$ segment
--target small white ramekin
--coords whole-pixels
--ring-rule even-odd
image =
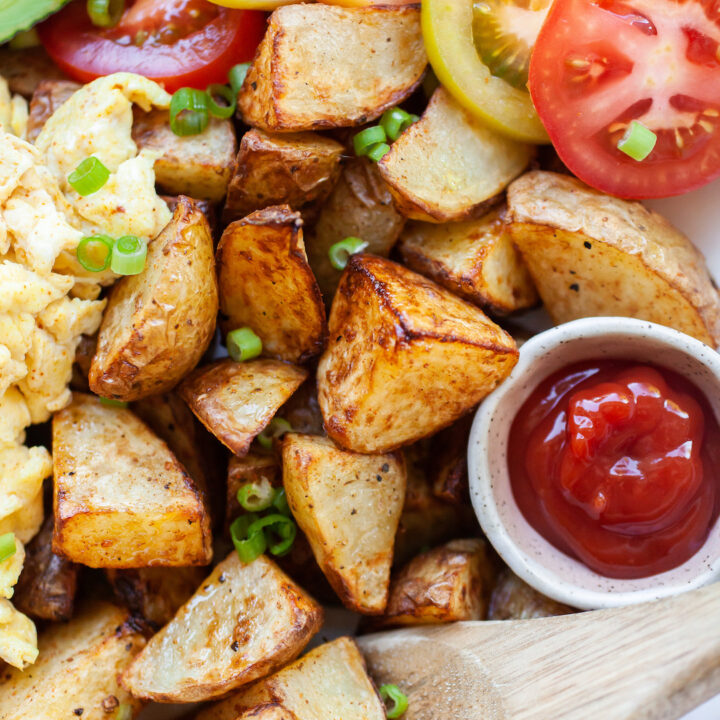
[[[705,585],[720,577],[720,520],[712,529],[704,546],[684,564],[670,571],[646,578],[629,580],[606,578],[551,545],[529,525],[517,506],[511,488],[507,460],[508,433],[517,412],[536,387],[557,370],[580,361],[595,359],[628,359],[664,367],[687,377],[706,397],[720,421],[720,354],[705,344],[680,332],[650,322],[620,317],[595,317],[569,322],[537,335],[522,346],[519,361],[506,381],[484,400],[476,414],[470,437],[468,456],[471,500],[484,532],[499,554],[515,573],[540,592],[563,603],[582,609],[608,608],[662,598]]]

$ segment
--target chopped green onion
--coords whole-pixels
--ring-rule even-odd
[[[77,193],[82,196],[87,196],[96,192],[104,186],[109,178],[110,172],[106,166],[96,157],[90,156],[82,161],[67,177],[68,182]]]
[[[390,146],[385,143],[378,143],[370,148],[366,154],[369,159],[375,162],[379,162],[390,150]]]
[[[115,720],[132,720],[133,714],[132,706],[125,703],[123,703],[118,706],[115,716]]]
[[[236,108],[236,94],[234,95],[232,89],[226,85],[216,84],[212,84],[207,88],[208,104],[209,112],[214,116],[223,119],[231,118]],[[218,104],[215,100],[215,96],[222,98],[226,104]]]
[[[277,511],[283,515],[290,517],[291,513],[284,488],[280,488],[276,490],[276,492],[272,504]]]
[[[376,145],[385,143],[387,139],[385,129],[379,125],[364,129],[355,135],[353,139],[354,150],[357,156],[368,155],[368,152]]]
[[[655,146],[657,141],[657,136],[654,132],[638,121],[633,120],[620,140],[617,146],[619,150],[638,162],[645,160],[651,153]]]
[[[385,111],[381,118],[380,125],[384,130],[388,139],[393,142],[398,138],[402,131],[403,126],[407,127],[406,123],[410,120],[411,116],[405,111],[397,107]]]
[[[229,355],[235,362],[243,362],[258,357],[262,351],[262,340],[248,327],[243,327],[232,331],[227,335],[226,344]]]
[[[105,235],[96,235],[82,238],[79,243],[76,250],[76,256],[78,261],[82,267],[90,272],[101,272],[105,270],[110,266],[114,244],[113,239]]]
[[[420,119],[419,115],[413,114],[409,114],[402,124],[400,128],[400,135],[409,127]]]
[[[268,450],[272,448],[273,439],[278,438],[288,432],[292,432],[293,429],[290,423],[286,420],[280,417],[274,417],[267,427],[257,436],[257,440],[262,447]]]
[[[368,243],[356,237],[348,237],[343,240],[336,243],[331,246],[328,253],[331,264],[335,269],[340,271],[344,270],[347,265],[350,256],[359,252],[368,247]]]
[[[145,267],[147,255],[147,243],[136,236],[128,235],[120,238],[116,241],[113,249],[111,263],[111,268],[113,272],[119,275],[136,275],[142,272]]]
[[[228,76],[231,87],[236,98],[243,84],[248,71],[250,67],[250,63],[243,63],[233,66],[230,70]]]
[[[194,88],[185,87],[178,90],[173,94],[170,104],[170,125],[173,132],[179,136],[187,136],[203,133],[209,122],[208,106],[209,102],[207,93]]]
[[[276,495],[276,491],[267,479],[263,478],[259,483],[249,483],[241,487],[237,492],[237,498],[238,502],[244,510],[252,512],[260,512],[266,510],[272,505]]]
[[[127,408],[129,403],[123,401],[117,400],[112,398],[100,397],[100,404],[110,407]]]
[[[10,532],[5,534],[0,535],[0,563],[1,563],[13,556],[16,552],[16,539],[14,533]]]
[[[281,556],[288,553],[291,548],[297,534],[297,527],[294,521],[290,517],[280,514],[271,514],[253,521],[248,528],[248,536],[252,536],[260,531],[264,531],[266,536],[266,542],[271,553],[276,556]],[[268,539],[267,535],[274,535],[278,537],[278,542],[272,542]]]
[[[402,716],[408,710],[408,697],[394,684],[386,684],[379,687],[380,696],[385,703],[389,700],[392,702],[392,706],[387,709],[387,718],[393,720]]]
[[[265,535],[261,528],[254,528],[253,525],[259,518],[253,513],[237,517],[230,527],[231,538],[239,557],[243,563],[251,563],[264,552],[267,546]]]
[[[124,0],[87,0],[87,13],[92,23],[97,26],[106,28],[115,26],[119,21],[125,9],[125,4]]]

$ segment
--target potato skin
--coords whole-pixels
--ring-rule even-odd
[[[3,76],[8,82],[11,93],[17,93],[28,99],[32,96],[39,84],[44,81],[64,81],[68,79],[64,72],[57,66],[42,47],[36,47],[24,49],[12,49],[6,44],[0,47],[0,66]]]
[[[55,80],[43,79],[37,85],[33,93],[29,106],[29,111],[27,131],[27,138],[29,142],[34,142],[48,118],[53,114],[56,109],[82,86],[78,83],[68,80]]]
[[[576,613],[575,609],[551,599],[536,591],[507,568],[501,575],[492,593],[488,615],[488,620],[519,620],[541,618]]]
[[[182,197],[179,201],[171,221],[156,239],[149,244],[146,268],[141,274],[122,278],[114,287],[99,332],[97,350],[92,362],[89,377],[90,388],[95,394],[124,401],[136,400],[170,390],[198,363],[213,337],[218,306],[218,293],[211,235],[207,220],[191,199]]]

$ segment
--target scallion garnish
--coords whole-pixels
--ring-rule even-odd
[[[112,398],[100,397],[100,402],[101,404],[109,407],[126,408],[128,407],[128,403],[123,401],[117,400]]]
[[[338,271],[344,270],[347,265],[350,256],[359,252],[368,247],[368,243],[356,237],[348,237],[332,245],[329,249],[328,253],[331,264]]]
[[[617,146],[619,150],[638,162],[645,160],[652,153],[657,141],[657,135],[651,130],[637,120],[633,120],[620,140]]]
[[[236,107],[236,99],[237,95],[233,93],[232,89],[226,85],[214,84],[207,87],[208,104],[209,112],[214,116],[221,119],[227,119],[231,117],[235,111]],[[220,104],[215,101],[216,96],[225,101],[225,104]]]
[[[229,355],[235,362],[243,362],[259,356],[262,351],[262,340],[248,327],[243,327],[229,332],[226,339],[226,344]]]
[[[274,417],[267,427],[257,436],[257,440],[262,447],[268,450],[272,448],[273,439],[281,436],[288,432],[292,432],[293,428],[289,422],[283,418],[279,417]]]
[[[171,98],[169,115],[171,129],[177,136],[187,136],[202,133],[209,123],[209,100],[206,92],[193,88],[185,87],[176,91]]]
[[[356,156],[366,156],[372,148],[379,144],[384,144],[387,139],[385,129],[379,125],[364,129],[356,134],[353,139],[353,144]]]
[[[297,527],[293,519],[285,515],[279,514],[271,514],[255,520],[248,526],[248,536],[252,536],[262,530],[265,534],[265,538],[269,551],[276,556],[281,556],[287,554],[290,550],[297,534]],[[274,536],[278,539],[275,542],[272,536]]]
[[[253,512],[236,518],[230,527],[231,538],[238,555],[243,563],[251,563],[264,552],[267,546],[265,535],[262,528],[254,528],[251,535],[250,529],[258,518]]]
[[[280,488],[276,490],[275,496],[272,503],[273,507],[280,513],[284,515],[289,517],[291,514],[286,494],[284,488]]]
[[[249,483],[240,487],[237,493],[237,498],[238,502],[244,510],[251,512],[260,512],[266,510],[272,505],[276,495],[276,491],[267,479],[263,478],[259,483]]]
[[[79,163],[79,164],[68,176],[68,182],[77,193],[82,196],[87,196],[96,192],[104,186],[109,178],[110,172],[106,166],[96,157],[90,156]]]
[[[115,242],[112,253],[111,266],[112,271],[119,275],[135,275],[141,273],[145,267],[147,255],[147,243],[136,236],[128,235],[120,238]]]
[[[411,122],[411,115],[400,108],[396,107],[385,111],[381,119],[380,124],[383,128],[388,139],[393,142],[399,137],[404,127],[408,127]]]
[[[242,63],[233,66],[229,72],[228,77],[232,90],[236,98],[240,90],[250,67],[250,63]]]
[[[97,26],[106,28],[115,26],[120,20],[125,9],[125,4],[124,0],[87,0],[87,13],[92,23]]]
[[[390,146],[386,143],[378,143],[370,148],[366,154],[369,159],[375,162],[380,162],[385,155],[390,151]]]
[[[0,563],[1,563],[13,556],[16,552],[16,539],[13,532],[11,532],[0,535]]]
[[[101,272],[110,267],[114,244],[113,239],[105,235],[97,235],[82,238],[79,243],[76,250],[76,256],[78,261],[82,267],[90,272]]]
[[[386,711],[387,717],[391,720],[401,717],[408,710],[408,697],[401,691],[397,685],[393,684],[384,684],[379,689],[380,696],[384,702],[390,701],[392,704]]]

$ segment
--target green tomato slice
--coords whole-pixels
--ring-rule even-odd
[[[17,34],[27,30],[65,5],[70,0],[0,0],[0,43],[7,42]]]

